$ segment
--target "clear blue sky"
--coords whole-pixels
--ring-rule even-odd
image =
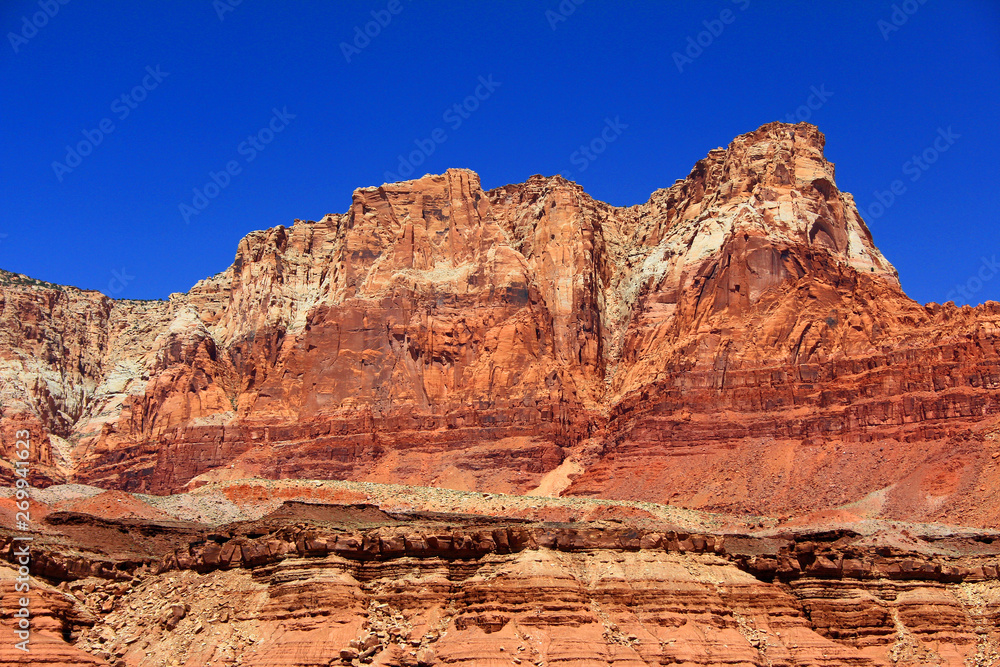
[[[762,0],[687,2],[431,2],[419,0],[296,3],[256,0],[194,1],[166,3],[9,0],[0,4],[4,40],[0,47],[0,268],[130,298],[162,298],[230,265],[239,239],[252,230],[347,210],[353,188],[382,183],[400,168],[398,155],[416,152],[416,175],[464,166],[479,172],[485,188],[563,172],[597,198],[622,206],[645,201],[651,192],[687,175],[694,162],[735,136],[801,111],[827,135],[827,157],[836,163],[838,186],[856,196],[879,246],[899,270],[904,289],[920,302],[1000,300],[1000,273],[980,282],[983,259],[1000,258],[1000,4],[994,0],[913,0],[894,2],[766,2]],[[605,150],[591,159],[576,151],[601,135],[608,119],[619,124]],[[900,193],[876,218],[875,191],[891,191],[894,180]],[[211,183],[210,171],[225,185],[198,201],[193,191]],[[933,148],[940,129],[953,132],[944,153]],[[934,164],[906,163],[928,150]],[[204,208],[185,219],[179,205]],[[66,155],[83,141],[80,156]]]

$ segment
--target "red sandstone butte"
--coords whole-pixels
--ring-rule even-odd
[[[123,300],[4,273],[0,334],[1,466],[8,466],[16,429],[31,430],[35,483],[82,482],[113,490],[168,494],[208,482],[251,477],[367,480],[510,493],[540,492],[662,502],[729,513],[800,514],[837,508],[857,518],[879,517],[1000,527],[999,303],[967,308],[909,300],[849,195],[838,190],[833,165],[823,157],[824,137],[813,125],[770,123],[708,153],[686,177],[634,207],[616,207],[594,200],[577,185],[557,176],[484,191],[475,172],[460,170],[355,191],[349,212],[251,233],[240,242],[232,266],[161,303]]]

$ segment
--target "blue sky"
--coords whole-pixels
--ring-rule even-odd
[[[486,188],[562,172],[597,198],[619,205],[641,203],[655,190],[685,176],[706,152],[771,120],[806,119],[827,135],[827,157],[836,163],[838,187],[854,194],[880,248],[899,270],[905,291],[920,302],[1000,300],[1000,273],[989,268],[1000,253],[1000,159],[1000,5],[995,0],[872,2],[766,2],[762,0],[615,3],[592,0],[475,3],[410,0],[292,3],[257,0],[205,0],[162,3],[9,0],[0,4],[4,43],[0,45],[0,268],[129,298],[162,298],[230,265],[239,239],[250,231],[347,210],[354,188],[383,183],[389,176],[465,167],[478,171]],[[603,133],[613,139],[600,154],[579,152]]]

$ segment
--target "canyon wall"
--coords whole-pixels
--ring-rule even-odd
[[[858,518],[879,516],[1000,527],[998,303],[969,307],[916,303],[902,293],[895,271],[877,248],[850,195],[837,190],[833,165],[823,157],[824,136],[812,125],[771,123],[707,154],[686,177],[631,208],[601,203],[558,175],[484,191],[475,173],[463,169],[355,191],[350,211],[252,233],[241,241],[230,268],[163,302],[128,301],[5,274],[0,295],[0,429],[5,467],[19,428],[32,432],[35,483],[83,482],[111,489],[167,494],[213,481],[250,477],[370,480],[511,493],[557,488],[563,494],[652,501],[720,511],[786,515],[837,509]]]

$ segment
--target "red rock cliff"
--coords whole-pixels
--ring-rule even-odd
[[[997,303],[974,308],[915,303],[902,293],[895,271],[877,249],[850,196],[837,190],[833,166],[823,158],[824,137],[814,126],[771,123],[707,154],[689,175],[641,205],[621,208],[593,200],[575,184],[554,176],[483,191],[475,174],[464,169],[355,191],[349,212],[250,234],[240,243],[233,266],[165,302],[114,301],[95,293],[23,282],[10,274],[4,287],[0,346],[3,447],[13,446],[13,430],[28,427],[33,433],[38,478],[160,493],[209,480],[247,476],[357,479],[524,493],[538,487],[573,494],[652,500],[716,510],[781,514],[841,507],[854,514],[1000,526]]]

